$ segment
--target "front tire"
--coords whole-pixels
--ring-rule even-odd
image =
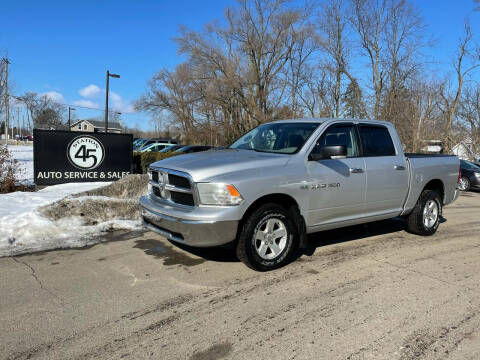
[[[469,179],[466,177],[461,177],[460,181],[458,185],[458,189],[462,191],[469,191],[471,186]]]
[[[407,230],[412,233],[419,235],[428,236],[432,235],[437,231],[442,213],[442,202],[438,193],[432,190],[424,190],[421,194],[412,212],[407,217]]]
[[[250,268],[260,271],[266,271],[275,269],[283,266],[291,261],[293,255],[298,247],[299,240],[298,229],[292,221],[293,215],[283,207],[274,203],[270,203],[260,207],[249,216],[243,225],[238,239],[236,252],[239,259]]]

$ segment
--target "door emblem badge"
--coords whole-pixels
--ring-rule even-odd
[[[337,188],[341,186],[340,183],[331,183],[327,184],[314,184],[310,186],[310,189],[314,190],[317,189],[333,188]],[[309,187],[308,185],[303,185],[302,184],[301,189],[309,189]]]

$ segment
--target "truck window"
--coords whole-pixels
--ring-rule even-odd
[[[388,130],[385,126],[373,126],[363,125],[359,127],[360,136],[362,141],[363,147],[363,155],[368,157],[377,156],[396,156],[394,145]]]
[[[347,157],[355,157],[359,156],[357,136],[356,138],[355,129],[353,125],[349,125],[343,126],[334,125],[330,127],[322,134],[312,152],[313,153],[321,153],[323,147],[326,146],[345,145],[347,149]]]
[[[280,122],[278,123],[271,123],[263,124],[252,130],[233,143],[230,147],[232,149],[239,149],[252,150],[262,152],[292,154],[300,150],[308,138],[315,130],[320,123],[306,122],[308,123],[292,122]]]

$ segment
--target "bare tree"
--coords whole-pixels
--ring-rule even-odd
[[[461,124],[465,131],[465,139],[470,140],[469,143],[472,157],[479,156],[480,152],[480,85],[466,87],[463,93],[458,112]]]
[[[454,144],[454,140],[452,137],[452,126],[455,120],[456,113],[461,97],[464,84],[473,71],[480,67],[480,57],[477,50],[477,54],[474,53],[472,45],[472,34],[468,20],[465,24],[465,32],[459,43],[456,56],[452,63],[455,73],[456,83],[456,87],[452,88],[446,81],[442,87],[441,92],[442,101],[439,105],[444,115],[444,119],[445,123],[444,128],[444,134],[445,146],[447,150],[450,150]]]
[[[388,6],[389,0],[352,0],[351,9],[351,22],[359,37],[361,46],[365,52],[369,60],[371,69],[372,85],[374,96],[373,117],[378,119],[380,115],[381,98],[384,87],[386,72],[382,65],[382,57],[384,49],[383,36],[389,19]]]
[[[395,105],[399,91],[405,95],[404,89],[409,87],[408,81],[414,78],[421,67],[420,53],[427,44],[424,40],[424,35],[426,28],[418,9],[408,2],[403,0],[389,2],[388,19],[383,37],[383,42],[385,45],[385,53],[382,58],[386,75],[387,82],[382,107],[382,118],[386,120],[391,121],[399,128],[403,125],[401,121],[402,116],[398,112],[402,108]],[[393,110],[397,108],[397,113]]]
[[[327,56],[326,69],[332,73],[332,77],[333,83],[331,87],[332,91],[331,97],[333,102],[331,106],[333,110],[332,115],[337,118],[342,116],[341,102],[342,92],[344,91],[343,78],[347,77],[354,86],[358,85],[356,80],[349,71],[349,63],[351,52],[351,41],[348,41],[349,35],[347,31],[348,25],[345,6],[343,0],[333,0],[322,4],[319,20],[319,25],[323,39],[323,49]]]
[[[54,102],[47,95],[40,96],[36,93],[28,92],[23,95],[16,98],[18,101],[26,105],[29,125],[29,128],[50,129],[58,130],[63,129],[66,127],[64,119],[64,115],[66,110],[64,105]]]

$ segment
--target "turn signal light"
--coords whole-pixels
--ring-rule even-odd
[[[228,191],[232,197],[240,197],[240,194],[236,188],[232,185],[226,185],[226,187]]]

